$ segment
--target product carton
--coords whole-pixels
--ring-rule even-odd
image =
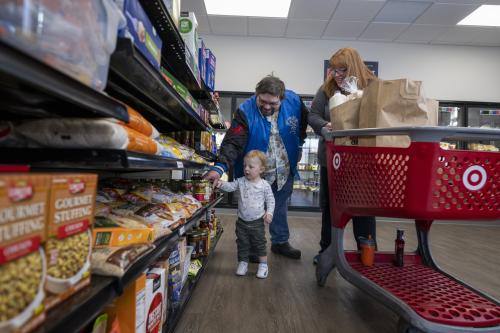
[[[95,224],[92,232],[93,248],[106,247],[119,247],[137,244],[153,243],[155,239],[155,232],[154,228],[144,226],[143,228],[127,228],[119,226],[110,219],[103,216],[95,216]]]
[[[181,5],[181,1],[179,0],[163,0],[164,5],[165,3],[166,8],[172,19],[176,27],[180,26],[179,25],[179,22]]]
[[[181,17],[179,21],[179,30],[182,37],[184,41],[186,46],[185,55],[187,65],[189,66],[198,81],[200,81],[200,75],[198,67],[198,25],[194,12],[181,12]]]
[[[106,312],[109,316],[110,320],[108,322],[108,332],[111,328],[112,323],[116,318],[120,325],[120,329],[121,333],[146,333],[146,274],[143,274],[125,289],[123,294],[114,300],[112,304],[106,308]]]
[[[45,249],[47,256],[47,273],[46,286],[47,296],[45,302],[46,307],[50,309],[84,287],[90,284],[90,259],[92,246],[91,227],[93,223],[97,180],[97,174],[60,174],[52,176],[50,197],[49,212],[47,228],[47,240],[45,244]]]
[[[153,267],[161,268],[165,270],[164,279],[164,293],[163,312],[164,314],[162,322],[162,327],[164,326],[168,318],[168,278],[170,265],[169,264],[169,255],[165,254],[163,254],[154,265]]]
[[[163,318],[166,316],[164,304],[165,300],[165,277],[166,271],[162,268],[153,268],[148,271],[146,278],[146,333],[162,333],[162,328]]]
[[[179,22],[179,30],[182,37],[184,41],[186,46],[193,55],[198,55],[198,49],[197,45],[198,41],[198,24],[194,12],[181,12],[181,16]]]
[[[216,62],[216,58],[214,54],[209,48],[205,49],[206,55],[206,78],[205,82],[207,86],[211,91],[215,91],[215,84]]]
[[[155,68],[159,71],[161,60],[162,41],[150,21],[138,0],[125,0],[124,7],[124,12],[127,22],[127,29],[121,32],[119,36],[124,37],[131,38],[138,49],[151,64]]]
[[[206,49],[205,44],[202,38],[200,36],[198,39],[198,64],[200,76],[200,78],[204,83],[206,80],[206,60],[205,62],[206,56]]]
[[[42,245],[45,240],[50,182],[50,176],[30,174],[22,174],[0,175],[0,332],[29,332],[45,320],[45,313],[43,301],[45,296],[44,286],[46,277],[45,273],[46,259],[45,252]],[[29,275],[24,274],[29,271]]]

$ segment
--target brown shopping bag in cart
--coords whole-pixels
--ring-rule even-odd
[[[359,126],[359,114],[361,102],[361,99],[357,99],[351,100],[330,109],[330,117],[332,124],[334,130],[340,130],[357,129]],[[357,145],[357,139],[355,138],[353,139],[349,137],[339,137],[335,139],[335,145]]]
[[[423,92],[422,82],[406,79],[398,79],[396,80],[380,80],[372,82],[364,91],[360,107],[359,124],[359,128],[384,128],[406,126],[436,126],[438,122],[438,102],[434,100],[426,98]],[[359,146],[392,147],[407,147],[410,143],[410,138],[406,136],[379,136],[370,138],[359,138]]]

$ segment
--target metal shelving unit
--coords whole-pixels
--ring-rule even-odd
[[[147,171],[148,170],[166,170],[192,168],[201,169],[207,165],[205,164],[153,155],[132,152],[123,150],[105,149],[69,149],[47,148],[0,148],[0,164],[24,164],[28,165],[33,169],[72,169],[95,170],[103,170],[123,172]]]
[[[188,65],[186,55],[186,49],[185,44],[179,32],[165,6],[162,0],[140,0],[140,2],[161,38],[163,42],[162,55],[162,65],[178,79],[183,83],[195,99],[201,103],[210,111],[216,108],[209,90],[202,80],[198,81]],[[192,57],[198,57],[197,54]]]
[[[201,209],[192,216],[187,223],[179,227],[171,234],[155,242],[155,249],[144,256],[129,269],[123,277],[119,278],[92,275],[91,286],[80,291],[48,313],[46,321],[37,329],[32,333],[42,333],[79,332],[89,324],[103,309],[108,304],[115,298],[119,296],[127,286],[138,278],[140,274],[158,259],[163,253],[171,248],[180,236],[195,226],[199,219],[205,216],[206,212],[217,204],[223,197],[219,197],[206,206]]]
[[[109,80],[107,89],[110,94],[122,99],[137,109],[161,131],[167,132],[176,130],[180,127],[188,130],[206,130],[210,128],[192,108],[163,78],[135,48],[131,41],[127,39],[119,39],[116,49],[111,58]]]
[[[190,299],[192,294],[200,279],[202,274],[206,268],[208,264],[210,258],[215,250],[215,248],[223,232],[222,228],[217,234],[212,247],[209,252],[209,256],[201,259],[202,263],[202,266],[193,280],[188,279],[182,290],[181,294],[181,298],[180,305],[174,308],[169,311],[168,319],[163,329],[164,332],[170,333],[174,332],[175,328],[177,325],[181,317],[184,310]]]

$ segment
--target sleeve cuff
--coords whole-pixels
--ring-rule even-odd
[[[215,165],[210,167],[210,170],[218,172],[221,177],[227,170],[222,163],[215,163]]]

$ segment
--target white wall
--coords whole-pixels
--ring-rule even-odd
[[[379,61],[379,77],[383,79],[409,78],[423,81],[426,93],[430,97],[442,100],[479,101],[486,102],[500,102],[500,47],[479,47],[413,44],[376,43],[345,41],[295,39],[219,36],[203,36],[207,46],[213,50],[217,58],[216,89],[220,91],[253,91],[256,83],[264,76],[273,72],[283,80],[288,88],[302,94],[314,94],[323,81],[323,60],[327,59],[339,48],[349,46],[357,49],[365,61]]]

